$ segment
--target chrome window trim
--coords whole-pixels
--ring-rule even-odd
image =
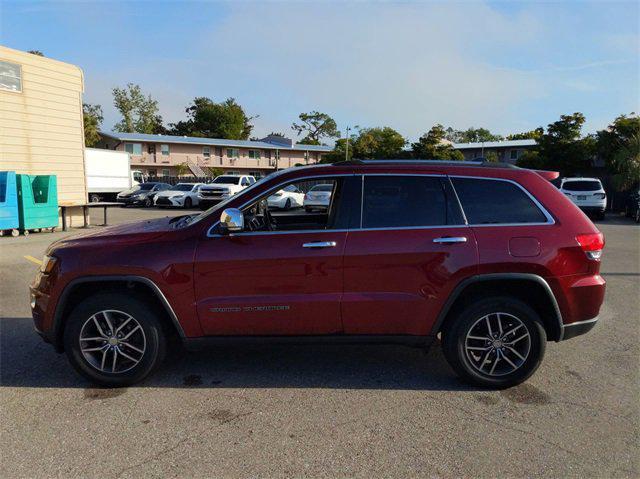
[[[286,185],[301,181],[316,179],[346,177],[358,176],[360,173],[343,173],[341,174],[313,175],[299,177],[290,181],[278,183],[277,185],[265,191],[261,196],[268,197],[272,191],[284,188],[280,185]],[[277,234],[300,233],[308,232],[312,233],[323,232],[335,232],[341,230],[291,230],[293,231],[265,232],[244,232],[232,234],[233,236],[265,234]],[[211,232],[221,222],[218,220],[208,228],[206,236],[211,238],[214,237],[227,237],[232,235],[219,235]],[[248,205],[255,201],[255,196],[253,198],[247,201],[237,208],[241,210]]]
[[[548,211],[529,191],[516,181],[510,179],[489,177],[462,175],[448,175],[450,179],[453,178],[458,178],[475,179],[489,181],[500,181],[513,184],[522,190],[543,214],[547,220],[546,222],[514,223],[502,223],[480,224],[472,224],[468,223],[468,226],[473,227],[500,227],[523,226],[536,226],[555,225],[555,220],[553,217]],[[466,219],[466,213],[464,213],[464,209],[460,203],[463,213]],[[452,185],[455,192],[455,186],[452,181]]]

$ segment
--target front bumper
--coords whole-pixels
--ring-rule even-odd
[[[178,207],[182,207],[184,203],[184,197],[171,198],[169,197],[156,197],[155,202],[155,206]]]
[[[144,204],[146,198],[117,198],[117,202],[126,205],[139,205]]]

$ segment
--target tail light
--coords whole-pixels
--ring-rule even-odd
[[[596,193],[595,192],[594,197],[601,199],[603,199],[607,196],[606,195],[605,193]]]
[[[307,194],[304,195],[304,200],[308,200],[309,199],[309,195]]]
[[[597,233],[581,234],[576,237],[577,241],[589,259],[595,260],[599,260],[601,257],[603,249],[605,245],[604,235],[600,232]]]

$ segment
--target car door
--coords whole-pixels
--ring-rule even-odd
[[[453,195],[449,180],[443,176],[415,175],[365,175],[363,181],[361,228],[349,232],[344,259],[344,292],[342,306],[343,325],[345,334],[402,335],[425,335],[429,333],[440,309],[454,288],[462,278],[475,273],[478,261],[475,238],[470,228],[466,225],[458,204]]]
[[[338,333],[342,331],[340,304],[343,288],[343,254],[347,237],[347,231],[344,223],[349,207],[348,202],[339,199],[331,205],[335,220],[324,229],[248,232],[223,235],[213,232],[199,242],[196,253],[194,272],[196,305],[202,327],[206,335],[313,335]],[[287,184],[280,184],[270,189],[263,197],[283,188]],[[345,185],[346,181],[340,179],[340,184]]]

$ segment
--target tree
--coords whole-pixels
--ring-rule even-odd
[[[466,130],[455,130],[450,127],[445,130],[445,135],[443,138],[455,143],[462,143],[483,142],[498,141],[503,139],[503,137],[492,133],[487,128],[477,128],[471,127]]]
[[[44,57],[44,55],[41,51],[37,50],[29,50],[28,53],[39,56]]]
[[[536,128],[536,129],[526,132],[511,134],[506,137],[507,140],[518,140],[533,139],[537,141],[541,138],[544,133],[544,129],[541,127]]]
[[[374,128],[366,128],[359,131],[359,134],[353,143],[353,157],[360,159],[383,159],[396,158],[401,154],[406,141],[402,135],[395,130],[389,127],[378,127]]]
[[[250,122],[257,117],[248,117],[240,105],[233,98],[229,98],[223,102],[217,103],[206,97],[196,97],[191,105],[185,109],[189,119],[170,125],[172,134],[189,136],[241,140],[249,139],[253,126]]]
[[[122,120],[114,126],[114,131],[125,132],[132,132],[152,134],[164,133],[166,131],[162,124],[162,118],[158,113],[158,102],[150,96],[145,96],[139,86],[130,82],[125,88],[113,88],[114,105],[122,116]]]
[[[91,147],[96,145],[100,139],[99,131],[103,120],[103,113],[100,105],[94,105],[83,103],[83,120],[85,144],[86,147]]]
[[[347,143],[346,138],[343,138],[336,140],[333,151],[327,153],[323,155],[320,163],[333,163],[343,161],[347,161],[352,159],[354,155],[354,145],[357,139],[357,135],[355,134],[350,135],[348,154],[347,151]]]
[[[638,174],[638,139],[640,136],[640,117],[633,112],[629,115],[620,115],[607,128],[596,133],[596,147],[598,155],[605,163],[609,171],[622,175],[619,184],[625,189],[640,181]]]
[[[565,176],[581,173],[590,168],[592,160],[596,150],[596,142],[593,136],[581,137],[581,130],[586,118],[582,113],[577,112],[570,115],[561,115],[559,120],[548,125],[547,131],[540,136],[536,153],[531,152],[522,156],[518,162],[519,166],[539,169],[556,170]]]
[[[453,160],[463,160],[464,156],[460,151],[453,149],[452,145],[446,140],[447,132],[442,125],[436,124],[425,134],[420,137],[417,142],[412,144],[413,156],[418,159]]]
[[[317,111],[313,111],[309,113],[301,113],[299,117],[301,124],[292,123],[292,129],[297,132],[299,137],[302,134],[306,134],[304,138],[297,143],[301,144],[320,145],[323,138],[336,138],[340,136],[335,120],[328,115]]]
[[[178,164],[176,167],[176,176],[181,177],[179,176],[184,176],[189,173],[191,171],[187,163],[185,162]]]
[[[497,153],[494,151],[488,151],[485,156],[485,160],[488,162],[496,163],[499,162],[499,158]]]

